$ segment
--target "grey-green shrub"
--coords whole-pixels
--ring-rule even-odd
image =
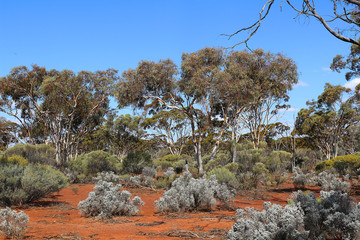
[[[120,184],[114,185],[113,183],[100,180],[94,187],[94,191],[89,193],[88,198],[84,200],[79,202],[78,207],[81,212],[87,217],[98,217],[102,219],[106,218],[110,218],[113,216],[120,216],[124,215],[128,216],[138,214],[139,209],[144,203],[141,198],[136,196],[131,200],[131,192],[124,190],[120,192],[122,190],[122,186]]]
[[[4,154],[8,156],[18,155],[23,157],[30,163],[37,163],[55,166],[56,165],[55,154],[55,149],[49,145],[45,144],[39,144],[35,145],[29,144],[18,144],[13,147],[6,150]]]
[[[207,174],[208,177],[215,175],[218,182],[218,183],[222,184],[226,184],[229,187],[233,188],[237,188],[238,184],[238,182],[234,174],[224,167],[217,167],[219,168],[215,168],[209,172]]]
[[[15,165],[11,164],[9,165],[3,165],[0,169],[0,205],[10,206],[13,205],[18,205],[34,201],[46,196],[51,193],[58,191],[67,185],[67,179],[64,174],[57,170],[55,170],[49,166],[39,165],[34,165],[30,164],[25,166],[21,165]]]
[[[266,167],[270,172],[270,173],[279,172],[283,172],[291,166],[292,154],[284,151],[271,151],[269,155],[262,160]]]
[[[125,172],[139,174],[141,173],[143,168],[147,166],[150,167],[153,165],[153,162],[150,154],[146,152],[137,152],[133,153],[129,153],[123,160],[123,168]]]
[[[115,183],[120,183],[120,177],[113,172],[112,171],[106,172],[104,171],[100,173],[97,173],[97,176],[92,178],[95,181],[101,181],[99,180],[103,181]]]
[[[156,169],[152,167],[145,166],[142,170],[142,175],[145,176],[152,177],[152,178],[156,177],[157,173]]]
[[[77,159],[69,161],[69,165],[70,169],[84,175],[88,178],[89,178],[93,177],[97,175],[97,173],[110,171],[117,172],[117,164],[120,160],[115,156],[101,150],[97,151],[93,151],[89,153],[82,155],[80,155]]]
[[[167,212],[180,212],[196,210],[211,210],[215,206],[217,198],[224,203],[227,204],[231,201],[231,196],[230,192],[225,185],[220,185],[217,181],[215,175],[213,175],[208,179],[204,176],[198,179],[193,178],[189,172],[185,172],[184,174],[175,180],[174,180],[170,189],[164,193],[164,197],[160,197],[160,200],[155,201],[156,209],[160,212],[166,213]]]
[[[4,233],[6,237],[11,238],[17,239],[21,239],[29,221],[29,219],[28,215],[21,211],[19,212],[13,211],[9,208],[8,207],[4,209],[0,209],[0,232]]]

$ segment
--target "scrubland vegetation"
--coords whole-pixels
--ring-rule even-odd
[[[344,87],[327,84],[317,99],[309,101],[306,108],[300,110],[294,126],[288,126],[280,122],[281,112],[288,109],[289,92],[298,80],[297,68],[293,60],[283,55],[258,50],[225,53],[222,49],[205,48],[195,52],[183,54],[181,66],[177,67],[171,59],[155,62],[142,60],[135,69],[129,69],[119,76],[116,70],[92,72],[50,71],[38,66],[14,68],[8,75],[0,79],[0,111],[19,120],[13,122],[4,118],[0,118],[0,205],[4,207],[20,207],[40,199],[73,183],[95,183],[94,191],[85,199],[78,203],[78,208],[84,217],[93,217],[102,220],[118,216],[129,216],[138,214],[144,202],[137,196],[131,198],[131,188],[164,189],[163,197],[154,202],[158,213],[212,211],[218,203],[230,210],[237,192],[274,187],[292,179],[295,189],[303,190],[310,186],[320,186],[323,190],[320,199],[312,193],[296,192],[285,207],[266,202],[263,212],[250,209],[237,211],[237,220],[228,234],[228,239],[357,239],[360,226],[360,205],[351,201],[349,194],[352,184],[358,184],[360,171],[360,85],[353,91]],[[20,238],[29,219],[21,212],[16,213],[7,208],[0,211],[1,229],[7,236]],[[110,107],[110,99],[116,99],[119,109],[129,106],[137,110],[139,115],[117,115]],[[130,191],[122,190],[123,186],[130,187]]]

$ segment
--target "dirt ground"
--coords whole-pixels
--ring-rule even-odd
[[[235,220],[235,211],[227,210],[223,206],[219,206],[208,212],[177,213],[164,215],[156,213],[154,201],[160,198],[163,192],[146,188],[132,188],[128,189],[132,194],[140,196],[145,203],[138,215],[129,217],[116,217],[110,220],[103,221],[99,221],[94,218],[86,218],[82,216],[77,208],[79,201],[86,199],[90,191],[92,191],[94,185],[77,184],[73,184],[57,193],[20,209],[30,216],[30,220],[25,234],[24,239],[226,239],[226,233],[231,227]],[[257,209],[261,209],[264,201],[285,205],[294,190],[292,184],[284,184],[276,188],[261,189],[256,191],[241,192],[235,197],[234,204],[234,209],[238,208],[253,207]],[[356,201],[360,201],[360,187],[354,187],[351,194]],[[319,193],[318,188],[307,189]],[[1,240],[6,238],[4,236],[0,236]]]

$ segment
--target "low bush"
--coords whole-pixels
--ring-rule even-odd
[[[67,179],[64,174],[59,171],[55,170],[49,166],[39,165],[34,165],[30,164],[25,166],[10,164],[8,165],[3,165],[0,169],[0,205],[10,206],[13,205],[19,205],[37,200],[48,195],[50,193],[58,191],[67,185]]]
[[[339,156],[330,160],[327,160],[320,162],[316,165],[315,170],[319,172],[329,169],[333,168],[334,169],[342,176],[343,176],[348,173],[354,175],[356,174],[357,170],[360,166],[360,156],[356,154],[353,154],[349,155]]]
[[[147,166],[150,167],[153,165],[153,162],[150,154],[146,152],[137,152],[133,153],[130,153],[124,158],[123,163],[123,168],[125,172],[139,174],[141,173],[143,168]]]
[[[19,155],[13,155],[9,157],[6,156],[0,157],[0,164],[12,164],[27,165],[28,163],[28,161],[23,157]]]
[[[166,177],[168,177],[172,175],[176,174],[173,168],[171,167],[170,167],[162,174]]]
[[[320,185],[324,191],[338,191],[344,193],[348,192],[349,188],[350,190],[350,185],[348,182],[340,180],[337,175],[327,171],[325,171],[318,174],[316,179],[314,180],[317,181],[318,185]]]
[[[295,167],[293,172],[293,176],[292,178],[295,189],[304,189],[306,184],[307,184],[308,180],[309,178],[310,180],[309,174],[304,174],[299,167]]]
[[[35,145],[29,144],[18,144],[13,147],[6,150],[4,154],[5,155],[9,157],[13,156],[14,155],[18,155],[23,157],[30,163],[38,163],[48,165],[56,166],[55,153],[55,149],[49,145],[45,144],[39,144]]]
[[[117,157],[106,152],[100,150],[98,151],[94,151],[80,156],[74,160],[69,161],[69,165],[70,169],[79,173],[80,174],[84,174],[86,178],[90,179],[96,175],[101,172],[107,172],[111,171],[114,172],[118,172],[117,165],[119,161]]]
[[[237,210],[237,221],[228,233],[228,239],[235,240],[259,240],[272,239],[276,240],[281,239],[289,240],[296,239],[309,239],[313,240],[320,239],[346,239],[353,240],[358,239],[360,227],[360,202],[356,205],[352,204],[348,195],[338,192],[334,192],[329,195],[323,195],[321,199],[317,199],[314,193],[304,194],[300,191],[293,195],[293,201],[284,207],[274,204],[264,203],[264,211],[257,211],[252,208],[240,209]]]
[[[205,176],[199,179],[194,179],[189,172],[185,172],[184,174],[175,180],[173,182],[170,189],[164,193],[164,197],[162,197],[158,200],[154,202],[158,211],[163,213],[170,212],[180,212],[198,210],[211,210],[216,204],[216,198],[226,204],[230,203],[231,199],[231,195],[230,192],[225,185],[219,185],[214,174],[208,180]]]
[[[6,237],[11,238],[17,239],[21,239],[29,221],[29,219],[28,215],[21,211],[21,212],[12,211],[12,210],[8,207],[4,209],[0,209],[0,231],[4,233]]]
[[[282,239],[288,240],[297,239],[307,239],[308,232],[303,230],[304,226],[304,212],[297,204],[287,205],[283,208],[281,205],[273,204],[269,202],[264,202],[264,211],[257,211],[253,208],[239,209],[236,212],[237,222],[233,225],[231,230],[228,233],[228,240],[268,240],[275,239],[273,240]]]
[[[101,219],[110,218],[113,216],[121,216],[125,215],[127,216],[134,215],[138,213],[139,209],[144,203],[140,197],[136,196],[131,200],[131,192],[124,190],[120,192],[122,188],[121,184],[114,185],[113,183],[100,180],[94,187],[94,191],[89,193],[88,198],[84,200],[79,202],[78,207],[81,212],[87,217],[98,217]]]
[[[222,184],[226,184],[228,187],[233,188],[237,188],[238,184],[238,182],[234,174],[224,167],[218,167],[220,168],[215,168],[208,173],[207,176],[209,177],[213,175],[215,175],[218,182],[218,183]]]
[[[193,160],[190,156],[186,155],[174,155],[170,154],[160,158],[154,160],[155,165],[157,166],[158,170],[163,171],[167,170],[169,167],[173,167],[175,172],[179,175],[182,171],[183,172],[186,162],[187,161],[190,167],[194,165]]]
[[[120,183],[120,177],[113,172],[109,171],[111,172],[102,172],[97,174],[97,177],[94,177],[93,180],[96,181],[101,181],[99,180],[103,181],[115,183]]]
[[[142,187],[140,186],[149,187],[153,187],[151,186],[155,185],[155,180],[151,177],[142,175],[138,175],[136,176],[132,176],[129,178],[128,185],[134,187]]]
[[[151,167],[147,167],[147,166],[143,168],[142,173],[143,176],[147,176],[152,178],[156,177],[157,173],[156,169]]]

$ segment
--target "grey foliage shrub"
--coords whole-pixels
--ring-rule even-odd
[[[142,170],[142,174],[145,176],[152,177],[152,178],[156,177],[157,173],[156,169],[152,167],[145,166]]]
[[[232,228],[228,233],[228,239],[233,240],[260,240],[283,239],[307,239],[308,232],[304,230],[304,212],[298,204],[286,205],[283,209],[282,205],[272,204],[269,202],[264,202],[264,211],[257,211],[252,208],[240,209],[236,210],[237,222],[232,227]]]
[[[25,166],[21,165],[12,165],[3,165],[0,169],[0,205],[10,206],[13,205],[18,205],[34,201],[46,196],[51,193],[58,191],[67,185],[67,179],[64,174],[59,171],[55,170],[49,166],[39,165],[34,165],[30,164]]]
[[[172,175],[176,174],[173,167],[170,167],[162,174],[166,177],[168,177]]]
[[[339,191],[344,193],[349,191],[348,190],[350,189],[350,185],[348,182],[340,180],[337,175],[327,171],[323,171],[317,175],[317,177],[315,180],[317,181],[318,185],[320,185],[324,191]]]
[[[226,203],[230,202],[231,198],[230,192],[225,185],[220,185],[217,181],[215,175],[212,175],[208,180],[205,176],[201,178],[197,179],[193,178],[189,172],[185,172],[184,174],[175,180],[174,180],[170,189],[164,193],[164,197],[162,197],[155,202],[156,207],[159,212],[178,212],[182,211],[203,210],[211,210],[215,206],[216,202],[216,197],[223,202]]]
[[[135,197],[131,200],[131,192],[124,190],[120,192],[122,188],[121,184],[114,185],[113,183],[100,180],[94,187],[94,191],[89,193],[88,198],[84,200],[79,202],[78,207],[81,212],[87,217],[98,217],[102,219],[106,218],[110,218],[113,216],[120,216],[124,215],[129,216],[138,213],[139,209],[144,203],[140,197]]]
[[[49,145],[43,144],[31,145],[33,144],[18,144],[13,147],[6,150],[4,154],[8,156],[18,155],[24,157],[30,163],[37,163],[56,166],[55,153],[55,149]]]
[[[151,177],[143,175],[138,175],[134,176],[131,176],[129,179],[128,184],[129,186],[138,187],[142,186],[149,187],[153,187],[151,186],[155,185],[155,180]]]
[[[297,167],[296,166],[293,170],[293,174],[292,178],[294,186],[297,189],[304,189],[306,184],[315,184],[317,181],[317,177],[312,172],[304,174],[301,169]]]
[[[100,180],[108,182],[116,183],[120,183],[120,177],[113,172],[111,171],[108,172],[104,171],[102,172],[97,174],[97,176],[92,179],[95,181],[100,181]]]
[[[304,226],[307,231],[309,231],[309,239],[358,239],[360,227],[360,206],[358,203],[355,207],[351,201],[349,196],[345,193],[338,192],[334,191],[329,194],[323,194],[320,200],[316,198],[315,193],[304,194],[300,191],[294,195],[294,203],[299,205],[304,212]]]
[[[21,211],[21,212],[12,211],[12,210],[8,207],[4,209],[0,209],[0,231],[4,233],[6,237],[11,238],[17,239],[21,239],[26,228],[27,224],[29,222],[29,218],[28,215]]]

